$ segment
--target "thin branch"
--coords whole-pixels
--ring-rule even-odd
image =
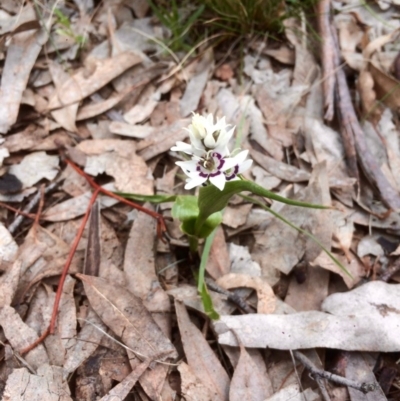
[[[302,353],[298,351],[292,351],[296,359],[303,364],[306,369],[310,371],[310,377],[316,380],[319,378],[323,378],[338,384],[344,386],[350,387],[360,391],[365,394],[369,392],[374,391],[377,387],[377,383],[370,383],[364,382],[360,383],[335,374],[329,372],[318,368],[313,364],[313,362]]]
[[[29,212],[40,202],[41,198],[41,193],[42,192],[38,191],[37,192],[22,212],[17,212],[15,213],[20,213],[8,227],[8,231],[12,234],[14,234],[23,221],[24,217],[28,217],[32,218],[32,216]],[[47,194],[55,189],[59,184],[59,182],[52,182],[45,188],[44,193]]]
[[[236,305],[246,313],[254,313],[254,310],[248,305],[246,301],[239,296],[233,292],[226,290],[218,285],[216,282],[208,278],[206,278],[206,283],[209,288],[214,291],[224,295],[226,296],[228,300]]]

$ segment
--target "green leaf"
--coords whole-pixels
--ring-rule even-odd
[[[201,227],[209,216],[214,213],[221,210],[226,207],[229,201],[232,196],[241,192],[246,191],[252,192],[253,194],[269,198],[290,205],[309,208],[324,209],[330,209],[330,207],[326,206],[302,202],[285,198],[265,189],[251,181],[243,180],[234,181],[226,183],[223,192],[213,185],[200,188],[199,195],[198,204],[200,212],[199,218],[196,224],[196,231],[199,232]]]
[[[314,235],[292,223],[280,214],[270,208],[259,201],[249,196],[241,195],[242,198],[261,207],[266,210],[272,214],[277,218],[294,229],[308,237],[320,246],[320,247],[335,264],[342,270],[352,279],[354,278],[349,271],[341,264],[339,260],[335,258],[331,252],[326,248],[324,246]]]
[[[129,193],[118,192],[114,192],[118,195],[124,197],[124,198],[142,202],[148,202],[156,204],[175,201],[177,197],[176,195],[145,195]]]
[[[209,294],[205,283],[203,283],[201,294],[200,293],[205,312],[210,319],[215,320],[219,320],[220,316],[216,310],[215,310],[213,305],[211,296]]]
[[[204,309],[207,315],[213,320],[219,320],[219,314],[215,310],[213,305],[212,300],[208,292],[204,279],[205,274],[205,270],[207,263],[213,240],[215,236],[216,230],[214,230],[207,238],[205,242],[200,264],[198,279],[198,292],[200,293]]]
[[[198,201],[197,197],[189,195],[178,195],[172,209],[172,216],[182,221],[181,228],[184,233],[190,236],[195,236],[198,238],[205,238],[210,235],[213,230],[222,222],[222,216],[221,212],[217,212],[207,217],[199,231],[195,232],[196,223],[199,215]]]
[[[173,206],[172,211],[172,216],[178,219],[182,222],[198,218],[199,210],[197,202],[197,197],[190,195],[178,195]]]

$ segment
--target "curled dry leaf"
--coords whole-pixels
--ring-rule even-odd
[[[400,285],[393,285],[382,282],[373,281],[346,293],[336,293],[326,298],[322,305],[322,310],[328,313],[314,311],[297,313],[286,315],[262,315],[222,316],[220,321],[215,322],[215,328],[218,334],[220,343],[230,345],[236,345],[237,341],[230,329],[235,330],[240,339],[246,347],[286,349],[327,348],[383,352],[398,352],[400,348],[400,341],[397,333],[399,322]]]
[[[231,273],[221,277],[217,280],[217,284],[226,289],[236,288],[240,287],[253,288],[257,293],[258,300],[257,309],[257,313],[262,314],[266,314],[275,312],[276,302],[275,295],[270,285],[263,279],[259,277],[253,277],[243,274],[239,274]]]
[[[146,358],[160,359],[173,358],[177,356],[176,350],[170,341],[162,332],[159,327],[154,321],[147,309],[143,305],[142,300],[131,293],[125,288],[114,284],[105,279],[78,274],[77,277],[81,279],[84,285],[86,294],[92,307],[102,320],[117,336],[121,337],[122,342],[135,352],[139,357]]]

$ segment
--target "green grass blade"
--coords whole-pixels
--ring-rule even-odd
[[[200,213],[196,226],[196,230],[198,233],[208,216],[226,207],[229,201],[232,196],[241,192],[246,191],[252,192],[253,194],[261,196],[294,206],[319,209],[331,209],[327,206],[314,204],[288,199],[265,189],[251,181],[243,180],[226,183],[224,190],[220,191],[217,187],[211,185],[201,188],[199,192],[199,198],[198,202]]]
[[[277,218],[292,228],[305,235],[313,241],[320,246],[320,247],[335,264],[352,279],[354,278],[349,271],[341,264],[339,260],[335,258],[331,252],[326,248],[324,246],[314,235],[292,223],[280,214],[270,208],[259,201],[251,197],[243,195],[239,195],[244,199],[261,207],[266,210],[272,214]]]
[[[215,310],[210,296],[207,289],[206,284],[204,280],[205,274],[205,270],[211,248],[212,243],[215,237],[216,229],[207,237],[205,242],[200,264],[198,279],[198,291],[200,294],[205,312],[212,320],[219,320],[219,314]]]
[[[128,199],[141,202],[148,202],[156,204],[168,202],[174,202],[178,196],[174,195],[145,195],[129,193],[117,192],[114,193],[116,194],[127,199]]]

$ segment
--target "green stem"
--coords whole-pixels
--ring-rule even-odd
[[[202,255],[199,269],[198,284],[198,290],[201,294],[202,293],[204,282],[205,270],[207,263],[212,243],[214,239],[216,233],[216,229],[214,229],[214,231],[206,238]]]
[[[193,236],[189,236],[189,247],[190,251],[192,254],[196,254],[198,251],[198,238],[197,238]]]

